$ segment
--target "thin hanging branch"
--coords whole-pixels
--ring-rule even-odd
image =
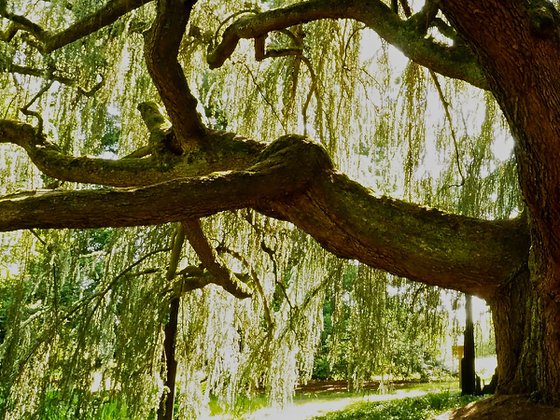
[[[242,264],[249,273],[252,280],[262,300],[263,304],[265,318],[268,326],[268,330],[271,331],[274,326],[274,322],[270,310],[268,300],[264,291],[264,289],[257,273],[246,258],[240,253],[224,245],[220,244],[216,249],[217,254],[226,253],[230,255],[242,263]]]
[[[311,80],[311,84],[302,108],[302,113],[304,125],[304,134],[307,135],[307,110],[314,93],[318,102],[320,98],[317,94],[317,78],[311,62],[303,53],[303,34],[295,34],[285,29],[278,31],[290,37],[295,46],[291,48],[271,49],[266,49],[265,46],[266,35],[255,38],[254,42],[255,58],[258,62],[268,58],[287,57],[294,57],[295,62],[293,75],[292,98],[295,97],[299,70],[299,63],[304,62],[308,69]],[[275,115],[277,115],[272,105],[263,94],[264,99],[271,107]],[[255,77],[251,74],[254,82],[256,84]],[[284,122],[280,121],[283,126]],[[279,120],[281,119],[277,116]]]
[[[436,74],[430,70],[430,74],[438,92],[438,95],[443,106],[445,112],[446,118],[449,124],[451,135],[453,141],[455,153],[455,159],[457,167],[461,180],[460,184],[453,184],[448,187],[462,187],[465,183],[465,177],[463,173],[461,161],[460,157],[459,146],[455,130],[453,124],[451,115],[449,109],[449,104],[446,100],[442,89]]]
[[[272,113],[277,120],[283,128],[285,133],[287,130],[282,119],[276,110],[274,106],[270,100],[263,91],[258,82],[256,77],[251,70],[248,65],[244,62],[235,62],[232,64],[241,64],[245,68],[251,79],[256,89],[259,94],[270,108]]]
[[[453,124],[449,108],[449,104],[446,99],[442,88],[436,73],[433,69],[429,68],[428,70],[431,77],[437,90],[439,98],[444,108],[445,115],[450,127],[451,135],[454,144],[455,156],[458,171],[462,182],[459,184],[450,185],[449,187],[460,187],[464,185],[465,180],[460,159],[460,155],[458,142],[455,130]],[[420,31],[426,32],[428,28],[434,20],[437,14],[438,8],[437,0],[431,0],[427,1],[422,10],[417,15],[412,15],[412,12],[406,0],[403,0],[402,4],[405,16],[410,19],[415,19],[418,23]]]

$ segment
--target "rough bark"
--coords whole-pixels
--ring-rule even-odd
[[[56,191],[16,195],[0,200],[0,231],[28,228],[87,228],[105,226],[126,226],[154,224],[208,216],[220,211],[251,207],[274,217],[290,221],[313,236],[328,250],[341,257],[353,258],[395,274],[431,284],[463,291],[486,298],[491,297],[499,285],[517,273],[526,263],[528,251],[528,236],[525,220],[487,221],[448,214],[401,201],[375,197],[370,191],[335,171],[328,156],[322,147],[300,136],[287,136],[279,139],[259,154],[255,164],[245,170],[218,173],[203,177],[182,178],[141,188],[66,192]]]
[[[180,146],[183,150],[188,151],[200,148],[206,130],[196,109],[197,101],[190,91],[186,78],[177,58],[179,47],[189,19],[191,10],[196,1],[176,0],[158,0],[157,5],[157,15],[150,30],[145,34],[145,57],[148,70],[152,79],[167,110]]]
[[[533,289],[534,285],[531,284],[529,270],[525,270],[504,285],[490,302],[496,334],[496,347],[498,359],[497,373],[499,380],[497,392],[504,394],[516,394],[531,393],[537,389],[538,359],[542,353],[542,325],[534,324],[538,319],[537,314],[541,310],[536,293]]]
[[[31,125],[12,120],[0,120],[0,143],[12,143],[23,148],[33,163],[46,175],[64,181],[120,187],[145,186],[180,178],[202,176],[221,171],[245,169],[254,164],[258,155],[266,146],[232,133],[212,131],[206,132],[204,141],[207,145],[204,151],[194,151],[178,157],[171,153],[162,159],[153,157],[141,159],[130,157],[114,160],[72,156],[62,153],[56,145],[48,140]]]
[[[486,88],[486,81],[473,55],[467,49],[455,46],[447,47],[426,36],[426,27],[419,31],[416,15],[409,20],[402,20],[385,4],[379,0],[354,0],[341,2],[334,0],[315,0],[295,4],[291,6],[241,18],[231,26],[227,28],[219,45],[208,54],[207,60],[211,68],[219,67],[229,58],[242,38],[258,40],[272,31],[284,29],[294,25],[321,19],[354,19],[364,23],[386,41],[400,49],[408,58],[445,76],[464,80],[475,86]]]
[[[450,0],[441,3],[442,10],[478,57],[490,86],[508,121],[515,139],[520,184],[530,217],[532,252],[530,288],[525,293],[533,308],[526,312],[527,320],[538,331],[542,331],[542,347],[527,333],[523,337],[526,356],[536,361],[534,370],[516,375],[520,387],[529,380],[528,375],[533,375],[537,384],[530,388],[542,395],[545,401],[560,405],[560,190],[560,168],[557,157],[560,152],[560,50],[559,13],[552,4],[542,1],[513,1],[505,3],[497,0],[469,2]]]

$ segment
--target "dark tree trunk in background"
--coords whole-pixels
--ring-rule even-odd
[[[472,314],[472,296],[467,294],[465,296],[465,307],[466,321],[464,335],[464,354],[461,367],[461,386],[463,395],[472,395],[476,393],[475,353],[474,332],[474,328]]]
[[[173,418],[177,362],[175,356],[175,351],[178,322],[178,318],[180,303],[180,297],[174,297],[170,303],[170,310],[169,319],[164,330],[165,335],[164,342],[164,356],[166,368],[165,388],[161,398],[160,405],[158,412],[158,420],[172,420]]]

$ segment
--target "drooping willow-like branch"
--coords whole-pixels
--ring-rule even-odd
[[[225,253],[230,255],[237,260],[242,263],[243,267],[247,270],[259,295],[261,299],[263,304],[264,316],[267,323],[268,329],[271,332],[274,327],[274,323],[267,298],[264,289],[257,273],[250,263],[241,253],[227,247],[223,245],[219,245],[216,249],[217,253],[220,254]]]

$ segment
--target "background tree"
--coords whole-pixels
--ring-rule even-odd
[[[182,394],[192,396],[180,409],[186,411],[213,392],[228,389],[230,402],[238,385],[269,385],[271,396],[284,399],[299,377],[311,371],[310,349],[318,343],[322,296],[330,268],[326,252],[420,282],[470,293],[486,299],[493,309],[499,365],[499,393],[527,393],[555,405],[560,405],[560,358],[558,170],[554,152],[559,138],[558,4],[541,1],[431,1],[421,5],[401,2],[397,10],[378,0],[241,3],[114,0],[101,7],[95,2],[0,2],[4,113],[0,128],[5,175],[0,210],[0,230],[15,232],[2,238],[26,251],[4,254],[7,282],[15,283],[3,347],[4,409],[15,415],[40,411],[48,397],[71,402],[66,408],[76,412],[102,409],[91,389],[91,372],[101,369],[120,391],[115,408],[144,416],[156,407],[162,392],[154,381],[161,373],[162,326],[166,321],[170,301],[180,296],[182,311],[179,363],[183,365]],[[174,228],[168,226],[106,230],[107,238],[86,249],[66,245],[91,231],[43,231],[23,229],[106,228],[158,225],[169,222],[185,222],[190,248],[181,255],[177,272],[165,274]],[[515,138],[515,161],[497,153],[503,132],[494,97]],[[457,108],[475,97],[485,110],[457,112]],[[399,68],[391,44],[413,61]],[[63,282],[74,278],[67,292],[75,304],[63,306]],[[445,118],[430,126],[427,122],[435,106]],[[235,212],[206,220],[201,230],[196,220],[228,210]],[[228,334],[216,334],[229,317],[234,320]],[[262,317],[259,329],[240,321]],[[31,267],[45,266],[35,283]],[[415,205],[412,201],[438,207],[446,213]],[[39,312],[22,302],[41,302]],[[34,285],[45,284],[44,300]],[[465,87],[467,83],[490,93],[486,94]],[[238,298],[256,296],[240,303],[222,291]],[[204,314],[191,310],[207,304]],[[444,81],[439,74],[462,82]],[[392,175],[397,167],[404,179]],[[221,288],[203,288],[212,282]]]

